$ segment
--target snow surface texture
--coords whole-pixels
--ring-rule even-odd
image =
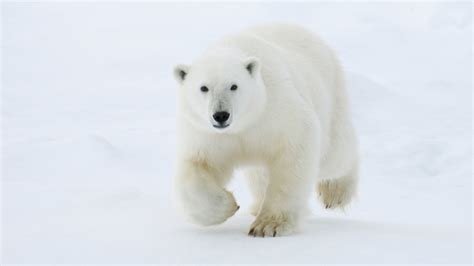
[[[472,259],[472,108],[472,8],[471,4],[376,4],[372,3],[298,4],[225,4],[95,3],[4,3],[2,13],[3,32],[2,149],[2,263],[210,263],[215,262],[238,263],[419,263],[469,263]],[[242,176],[238,175],[230,186],[242,208],[236,215],[220,226],[201,228],[187,223],[177,214],[173,205],[172,180],[175,162],[175,83],[171,70],[176,63],[188,63],[219,37],[254,24],[270,21],[284,21],[300,24],[320,34],[338,53],[347,71],[348,88],[352,99],[355,125],[359,133],[362,161],[359,197],[345,213],[325,211],[314,196],[311,200],[312,214],[301,231],[291,237],[273,238],[249,238],[246,233],[254,217],[247,213],[250,197]]]

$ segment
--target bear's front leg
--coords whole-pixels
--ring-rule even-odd
[[[229,171],[215,169],[205,162],[186,161],[179,164],[176,182],[176,189],[178,194],[179,202],[185,214],[190,222],[200,225],[206,226],[218,224],[222,223],[234,214],[239,208],[232,194],[223,187],[230,174]]]
[[[262,237],[269,236],[273,237],[287,235],[293,232],[297,226],[302,215],[306,207],[307,201],[314,186],[314,182],[317,172],[317,161],[310,164],[304,161],[286,158],[283,160],[279,160],[269,166],[269,174],[270,172],[268,187],[259,213],[256,219],[251,226],[249,233],[250,236],[258,236]]]

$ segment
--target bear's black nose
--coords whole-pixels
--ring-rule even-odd
[[[228,120],[230,116],[230,114],[228,112],[224,111],[220,111],[213,114],[213,116],[214,120],[220,124],[222,124]]]

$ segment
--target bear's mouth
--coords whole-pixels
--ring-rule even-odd
[[[217,125],[213,124],[213,126],[214,128],[223,129],[229,126],[229,124],[221,124]]]

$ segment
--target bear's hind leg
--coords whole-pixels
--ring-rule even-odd
[[[332,179],[327,179],[320,181],[317,188],[319,197],[326,209],[332,209],[339,208],[344,209],[345,206],[350,203],[356,194],[357,190],[358,176],[358,171],[356,166],[352,171],[341,177]]]

